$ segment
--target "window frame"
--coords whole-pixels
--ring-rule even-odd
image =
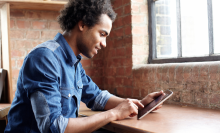
[[[160,63],[173,63],[190,62],[194,62],[213,61],[219,61],[220,59],[220,55],[214,54],[213,35],[213,23],[212,4],[212,0],[207,0],[208,20],[209,41],[209,56],[191,57],[182,57],[182,53],[181,34],[181,19],[180,4],[180,0],[176,0],[177,7],[176,5],[177,11],[177,58],[157,58],[156,41],[156,19],[155,6],[155,2],[159,0],[148,0],[148,5],[149,19],[149,23],[148,27],[149,31],[149,55],[148,62],[149,64]]]

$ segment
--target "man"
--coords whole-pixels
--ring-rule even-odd
[[[85,72],[80,62],[81,58],[80,53],[91,59],[102,48],[106,47],[106,38],[110,33],[112,27],[112,23],[115,19],[116,15],[112,8],[109,0],[70,0],[69,2],[59,17],[59,23],[64,32],[63,34],[58,33],[54,39],[41,44],[34,48],[26,57],[19,74],[16,93],[8,115],[8,124],[5,130],[5,133],[11,132],[26,133],[37,133],[41,132],[44,133],[51,132],[55,133],[64,132],[91,132],[96,130],[110,122],[116,120],[120,120],[130,116],[132,117],[138,114],[138,108],[142,108],[156,97],[164,93],[162,91],[158,92],[152,93],[147,96],[141,101],[134,99],[123,99],[112,95],[106,91],[101,91],[98,87]],[[93,110],[106,110],[105,112],[94,115],[90,117],[82,118],[77,118],[80,101],[83,101],[87,106]]]

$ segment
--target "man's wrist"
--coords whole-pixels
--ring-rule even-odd
[[[114,121],[117,120],[117,112],[113,109],[112,109],[108,111],[109,113],[108,117],[109,116],[110,117],[110,121]]]

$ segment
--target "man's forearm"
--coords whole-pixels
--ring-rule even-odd
[[[110,97],[105,106],[104,110],[109,110],[113,108],[114,108],[125,100],[125,99],[115,96],[111,96],[113,97]]]
[[[67,126],[65,130],[65,133],[79,133],[92,132],[100,128],[105,125],[114,120],[116,120],[116,116],[112,110],[111,110],[104,112],[93,115],[89,117],[77,118],[69,118],[69,121]]]

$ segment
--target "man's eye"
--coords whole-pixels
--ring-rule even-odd
[[[101,36],[105,36],[104,33],[101,33]]]

